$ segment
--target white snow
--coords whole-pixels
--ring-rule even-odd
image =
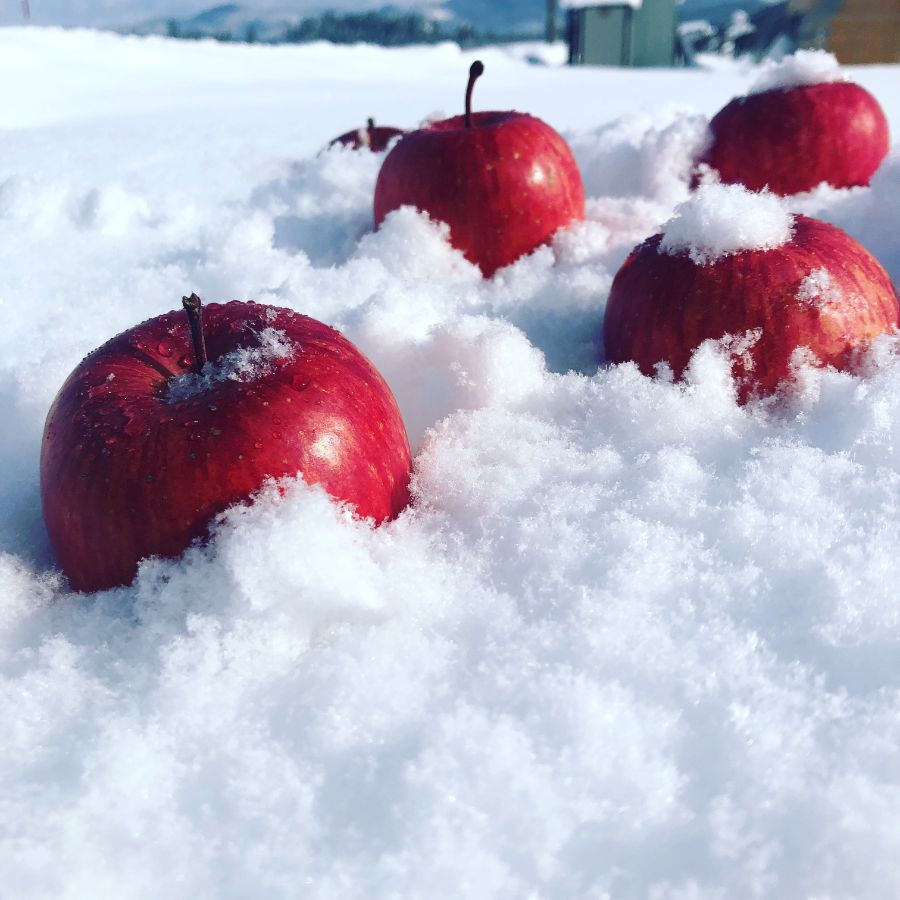
[[[754,193],[740,185],[702,184],[690,197],[676,208],[675,214],[663,227],[659,251],[673,255],[686,252],[694,262],[700,265],[712,263],[724,257],[748,250],[770,250],[784,245],[792,237],[793,217],[779,197],[766,192]]]
[[[567,133],[586,178],[588,218],[488,282],[447,243],[445,228],[405,209],[370,233],[378,156],[323,146],[367,117],[409,127],[437,109],[458,112],[472,55],[453,48],[246,47],[12,28],[0,36],[0,294],[0,868],[4,898],[44,898],[475,898],[880,898],[899,882],[900,605],[900,360],[895,337],[878,340],[857,376],[799,366],[795,391],[777,404],[736,405],[723,349],[703,344],[682,383],[598,362],[598,339],[607,292],[618,265],[686,199],[690,164],[707,119],[758,72],[575,70],[526,64],[503,50],[479,49],[488,69],[475,94],[479,108],[527,108]],[[395,522],[373,530],[303,483],[269,484],[253,504],[228,511],[210,543],[174,560],[146,561],[134,586],[87,597],[68,593],[50,555],[39,506],[38,463],[43,420],[57,390],[79,359],[119,331],[172,308],[192,289],[209,301],[249,298],[295,309],[339,327],[378,366],[397,395],[415,451],[414,506]],[[895,148],[869,189],[821,190],[789,202],[846,228],[899,277],[900,158]],[[900,134],[900,66],[851,70],[882,103]]]
[[[175,377],[169,382],[166,398],[170,403],[179,403],[210,389],[214,384],[228,380],[249,383],[272,371],[272,363],[276,360],[283,360],[292,356],[299,348],[289,339],[284,331],[267,326],[256,335],[257,345],[248,347],[241,346],[217,359],[206,362],[201,373],[187,372]]]
[[[840,66],[837,59],[833,54],[823,50],[800,50],[779,60],[768,60],[762,66],[758,76],[747,93],[752,94],[803,86],[847,80],[847,74]]]

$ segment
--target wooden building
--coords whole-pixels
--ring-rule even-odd
[[[677,13],[675,0],[632,0],[628,2],[603,2],[572,5],[567,9],[567,34],[570,64],[629,66],[672,66],[675,58]]]
[[[900,63],[900,0],[788,0],[788,10],[798,19],[797,45],[801,47],[826,49],[835,54],[841,64]]]

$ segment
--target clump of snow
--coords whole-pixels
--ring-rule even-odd
[[[844,293],[840,286],[834,282],[833,278],[826,268],[817,268],[805,277],[798,288],[796,296],[800,302],[818,309],[824,309],[831,305],[840,305],[844,300]]]
[[[201,373],[188,372],[175,377],[168,382],[167,399],[171,404],[181,402],[208,390],[214,385],[226,381],[250,382],[272,372],[274,361],[289,359],[297,349],[283,330],[267,327],[256,333],[258,344],[250,347],[239,347],[222,356],[214,362],[208,360]]]
[[[747,250],[770,250],[783,245],[792,238],[793,218],[778,196],[766,192],[754,193],[739,185],[705,184],[699,187],[688,200],[678,206],[673,217],[664,225],[660,251],[672,255],[687,253],[693,261],[699,265],[712,263],[724,257]]]
[[[778,61],[770,60],[764,63],[757,78],[752,84],[748,93],[753,94],[794,87],[847,80],[847,76],[841,68],[834,54],[821,50],[798,50]]]

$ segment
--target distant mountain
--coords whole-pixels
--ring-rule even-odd
[[[377,10],[349,11],[343,7],[339,10],[330,8],[326,0],[319,9],[306,8],[302,12],[282,6],[263,10],[233,3],[216,6],[195,15],[158,17],[144,21],[123,30],[139,34],[164,34],[183,37],[229,37],[235,40],[281,41],[287,39],[295,39],[302,22],[310,23],[302,32],[316,32],[315,22],[374,22],[378,19],[388,22],[415,19],[421,21],[424,33],[431,29],[451,40],[460,31],[465,34],[535,36],[543,33],[547,0],[510,0],[501,4],[485,0],[449,0],[445,3],[424,3],[416,8],[387,6]],[[416,38],[414,27],[409,35]]]
[[[444,7],[448,11],[457,19],[473,26],[481,31],[493,31],[499,34],[510,33],[538,35],[543,34],[545,27],[547,7],[546,0],[505,0],[501,3],[494,0],[448,0]]]
[[[261,11],[234,3],[216,6],[192,16],[166,16],[147,20],[121,30],[139,34],[162,34],[177,37],[221,37],[226,35],[235,40],[279,41],[287,30],[309,15],[309,10],[301,13],[283,8],[274,8]]]

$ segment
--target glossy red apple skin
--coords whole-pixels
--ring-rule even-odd
[[[658,362],[668,362],[677,377],[681,377],[694,351],[705,340],[761,329],[761,337],[749,351],[753,368],[746,368],[738,357],[733,368],[740,401],[775,391],[779,383],[790,376],[790,357],[797,347],[808,347],[822,364],[847,369],[855,353],[878,335],[895,329],[900,321],[900,305],[892,282],[877,260],[861,245],[834,225],[797,215],[792,239],[780,248],[764,251],[745,251],[699,266],[685,253],[674,255],[658,251],[662,235],[651,237],[632,252],[615,277],[606,307],[603,336],[606,358],[612,363],[635,361],[644,374],[653,375]],[[821,308],[799,299],[800,286],[811,273],[826,269],[834,286],[842,292],[846,302]]]
[[[710,122],[710,144],[699,161],[715,169],[723,183],[741,183],[754,192],[767,188],[780,196],[809,191],[824,181],[837,188],[867,185],[889,151],[889,133],[886,117],[877,100],[859,85],[847,82],[833,82],[768,91],[731,100]]]
[[[224,380],[183,402],[173,403],[166,398],[172,378],[192,370],[194,357],[185,312],[167,313],[123,332],[89,355],[66,380],[48,413],[41,452],[41,493],[46,525],[54,552],[73,590],[92,591],[130,583],[142,558],[176,556],[205,532],[211,519],[231,505],[245,500],[270,477],[301,476],[377,522],[397,516],[409,501],[410,450],[404,426],[392,392],[372,364],[348,341],[330,327],[289,310],[235,301],[222,305],[210,303],[203,310],[208,355],[211,362],[234,349],[258,345],[256,334],[266,328],[278,329],[297,348],[289,359],[273,360],[267,372],[249,381]]]
[[[557,230],[584,216],[584,190],[579,168],[565,140],[546,123],[529,115],[510,111],[474,113],[472,128],[466,128],[464,115],[444,120],[407,134],[388,154],[379,173],[374,197],[374,218],[376,229],[392,210],[409,204],[450,226],[450,243],[481,268],[485,278],[549,241]]]
[[[355,150],[366,149],[372,152],[384,152],[392,140],[407,133],[403,130],[391,126],[377,126],[359,128],[340,135],[329,143],[329,146],[341,145],[350,147]]]

